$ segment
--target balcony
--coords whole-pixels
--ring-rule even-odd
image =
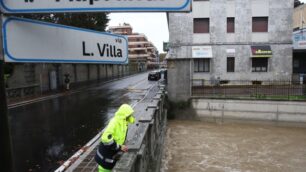
[[[150,56],[147,54],[129,54],[129,58],[147,58]]]

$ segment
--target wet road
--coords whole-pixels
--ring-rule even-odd
[[[306,166],[306,128],[294,128],[241,124],[221,124],[223,125],[194,121],[184,121],[174,120],[168,122],[167,136],[164,151],[164,155],[162,168],[161,172],[184,172],[188,171],[197,172],[288,172],[292,171],[297,172],[305,172]]]
[[[153,81],[147,81],[147,73],[134,76],[117,81],[93,87],[74,93],[65,93],[65,95],[21,106],[13,107],[9,109],[9,118],[11,127],[11,131],[13,143],[14,164],[16,172],[39,171],[45,172],[55,170],[61,163],[67,159],[81,147],[87,143],[92,138],[104,127],[108,120],[122,103],[134,104],[138,101],[143,98],[148,89],[157,83]]]

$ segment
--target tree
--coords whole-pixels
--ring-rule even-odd
[[[8,75],[12,75],[14,70],[14,68],[13,64],[9,63],[5,63],[4,66],[4,74]]]
[[[294,8],[295,8],[299,6],[305,4],[299,0],[294,0]]]
[[[89,29],[100,31],[104,31],[107,26],[109,20],[108,15],[108,13],[58,13],[54,14],[25,14],[17,15],[18,17],[22,17],[27,18],[49,22],[66,25],[72,26]]]

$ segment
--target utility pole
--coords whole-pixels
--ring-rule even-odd
[[[159,52],[157,51],[156,50],[157,60],[158,69],[160,69],[160,58],[159,60],[160,56],[159,58]]]
[[[1,171],[9,172],[13,172],[13,160],[12,153],[11,138],[9,124],[8,117],[8,113],[6,95],[6,91],[4,77],[4,55],[2,42],[3,38],[2,32],[0,32],[0,114],[1,140],[0,138],[1,146],[1,153],[0,151],[2,162],[1,167]],[[0,25],[2,29],[2,19],[0,19]],[[2,15],[0,12],[0,17],[2,17]]]

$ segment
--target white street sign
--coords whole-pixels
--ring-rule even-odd
[[[63,12],[84,12],[103,11],[112,12],[117,11],[119,12],[136,11],[191,11],[191,0],[0,0],[1,8],[4,13],[39,13],[44,12],[48,13]]]
[[[306,48],[306,29],[301,29],[303,30],[300,30],[293,32],[293,49],[296,50],[305,50]]]
[[[124,36],[84,29],[61,25],[20,18],[11,17],[9,18],[3,18],[3,45],[6,62],[26,62],[59,63],[95,63],[118,64],[128,64],[128,39]]]
[[[212,47],[210,46],[193,46],[192,49],[192,57],[195,58],[210,58],[214,57],[212,55]]]

